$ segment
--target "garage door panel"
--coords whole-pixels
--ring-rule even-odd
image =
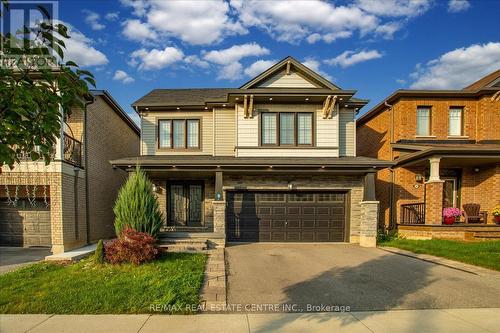
[[[271,235],[271,241],[277,242],[281,242],[286,241],[286,233],[284,232],[272,232]]]
[[[226,215],[227,221],[228,241],[240,241],[309,242],[344,241],[345,225],[345,193],[329,192],[322,193],[304,192],[287,193],[283,192],[252,192],[243,194],[239,193],[234,194],[230,192],[227,196],[228,202]],[[234,198],[242,198],[242,202],[234,202]],[[239,212],[239,206],[243,208]]]
[[[302,210],[302,214],[305,215],[314,215],[316,214],[316,210],[315,207],[303,207]]]
[[[285,215],[286,213],[286,208],[284,207],[273,207],[272,210],[272,214],[277,215]]]
[[[0,202],[0,245],[15,246],[51,246],[51,240],[50,209],[40,200],[35,201],[34,208],[29,201],[22,199],[18,201],[16,206],[8,205],[4,202]]]

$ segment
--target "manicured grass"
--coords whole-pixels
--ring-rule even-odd
[[[419,240],[397,239],[393,239],[379,242],[379,245],[394,247],[418,253],[428,254],[442,257],[466,263],[484,267],[500,271],[500,241],[468,242],[464,242],[444,240]]]
[[[199,305],[199,292],[202,283],[206,258],[205,254],[167,253],[150,263],[138,266],[130,265],[94,264],[91,259],[85,259],[75,264],[67,265],[45,262],[32,265],[4,275],[0,276],[0,313],[40,313],[61,314],[152,313],[151,305],[159,305],[163,312],[190,312],[189,307]],[[174,309],[167,308],[173,305]]]

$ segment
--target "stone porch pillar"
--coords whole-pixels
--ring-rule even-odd
[[[225,202],[223,192],[223,175],[222,171],[215,171],[215,197],[212,203],[213,211],[213,218],[214,232],[219,233],[225,235]]]
[[[219,233],[225,235],[225,201],[215,200],[212,202],[213,212],[213,219],[214,231],[215,233]]]
[[[360,246],[367,247],[376,247],[377,233],[378,220],[379,212],[379,201],[362,201],[360,204],[362,208],[361,220],[360,225]]]
[[[428,180],[425,184],[425,224],[435,224],[440,225],[442,222],[442,211],[443,189],[443,182],[440,178],[439,173],[439,169],[440,157],[429,157],[430,167],[430,176]]]
[[[379,210],[379,201],[376,200],[375,191],[375,172],[365,174],[364,185],[363,200],[361,203],[362,210],[360,226],[360,246],[367,247],[375,247],[377,234]]]

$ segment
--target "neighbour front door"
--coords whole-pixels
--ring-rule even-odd
[[[169,186],[169,204],[168,225],[173,226],[182,226],[201,227],[203,223],[203,184],[199,182],[183,182],[181,183],[171,183]]]
[[[458,197],[457,178],[455,177],[448,177],[444,178],[443,176],[442,180],[444,181],[443,186],[443,208],[450,207],[457,207],[458,201]]]

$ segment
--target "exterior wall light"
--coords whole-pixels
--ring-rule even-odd
[[[417,182],[421,182],[423,179],[423,178],[422,174],[415,174],[415,179]]]

